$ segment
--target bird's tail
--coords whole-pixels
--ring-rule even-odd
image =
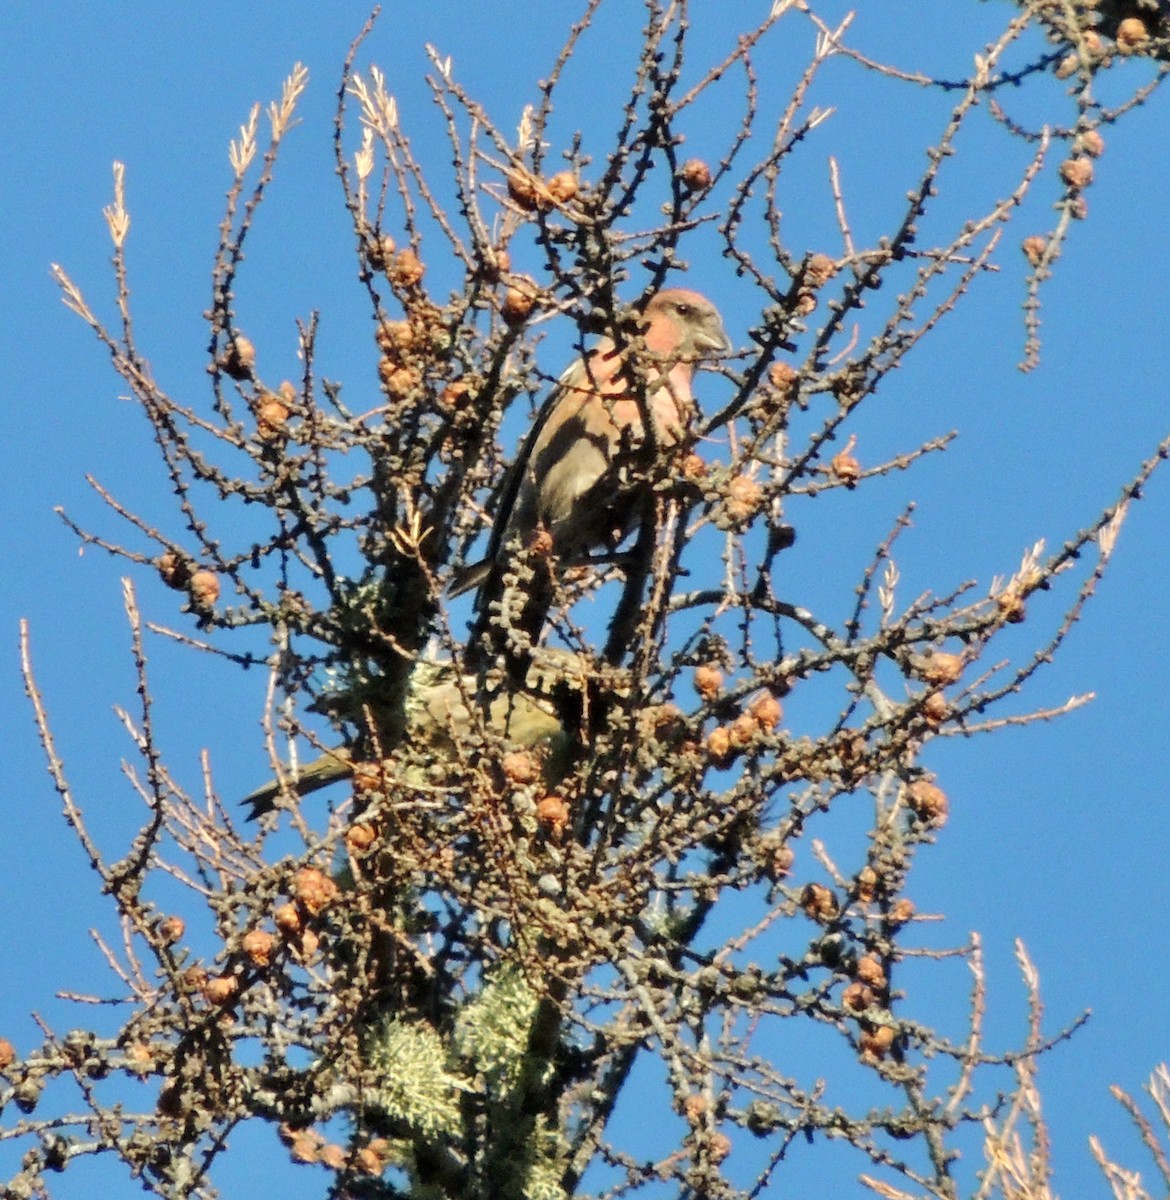
[[[252,806],[247,819],[254,820],[277,807],[276,801],[283,792],[290,791],[302,797],[350,775],[352,771],[351,752],[345,747],[339,747],[325,753],[300,770],[294,779],[291,771],[282,779],[274,779],[252,792],[242,800],[240,804]]]
[[[492,561],[489,557],[480,561],[466,566],[457,573],[452,583],[447,589],[447,593],[450,598],[454,598],[481,587],[491,573]]]

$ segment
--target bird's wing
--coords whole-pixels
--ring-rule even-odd
[[[518,500],[526,484],[535,449],[550,419],[562,401],[575,395],[583,399],[602,384],[617,369],[597,365],[612,348],[612,339],[602,338],[596,347],[586,355],[577,358],[563,371],[542,405],[515,458],[489,501],[489,514],[492,518],[492,528],[486,553],[483,559],[463,569],[449,590],[451,597],[460,595],[479,587],[486,581],[504,543],[513,533]]]

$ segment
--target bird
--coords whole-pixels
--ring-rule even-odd
[[[495,497],[493,526],[484,560],[464,568],[448,591],[453,597],[479,587],[478,609],[482,612],[502,594],[501,576],[507,571],[515,544],[527,549],[539,529],[551,537],[551,560],[563,566],[587,561],[591,552],[603,547],[612,550],[634,529],[649,482],[646,472],[655,454],[675,448],[683,439],[696,409],[691,384],[697,362],[730,351],[732,346],[716,306],[703,295],[690,289],[668,288],[654,294],[642,310],[637,335],[621,348],[608,335],[564,372],[551,392]],[[650,416],[651,436],[647,437],[644,415]],[[531,610],[548,607],[534,601]]]
[[[418,662],[407,681],[401,719],[394,716],[394,697],[381,695],[376,681],[338,698],[338,707],[354,725],[370,720],[377,728],[376,743],[404,743],[425,754],[438,773],[460,761],[462,746],[478,727],[466,699],[473,694],[477,682],[471,677],[459,678],[456,663],[446,660]],[[549,650],[542,665],[532,667],[523,693],[495,696],[481,717],[490,733],[512,748],[536,750],[550,772],[559,771],[566,737],[553,699],[555,689],[566,687],[581,689],[593,668],[583,657],[564,651]],[[239,801],[250,809],[246,819],[254,820],[280,807],[281,798],[290,794],[302,797],[352,775],[359,753],[345,745],[329,748],[304,766],[283,768],[278,779],[270,780]],[[417,766],[403,765],[403,782],[426,782]]]

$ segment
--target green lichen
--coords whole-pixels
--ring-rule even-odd
[[[478,996],[465,1005],[456,1026],[455,1043],[459,1052],[473,1063],[476,1070],[484,1075],[494,1096],[512,1091],[522,1077],[531,1028],[537,1005],[537,997],[518,969],[509,967],[499,971]]]
[[[460,1095],[470,1087],[465,1080],[447,1069],[447,1049],[437,1032],[425,1023],[409,1022],[387,1017],[372,1028],[367,1039],[367,1061],[379,1078],[374,1098],[377,1104],[390,1118],[403,1121],[426,1139],[455,1134],[460,1128]]]

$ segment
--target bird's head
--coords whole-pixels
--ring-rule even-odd
[[[657,353],[675,355],[682,359],[699,359],[730,352],[733,348],[718,311],[711,301],[699,293],[688,289],[672,288],[657,293],[650,299],[643,314],[647,324],[645,338],[647,347]]]

